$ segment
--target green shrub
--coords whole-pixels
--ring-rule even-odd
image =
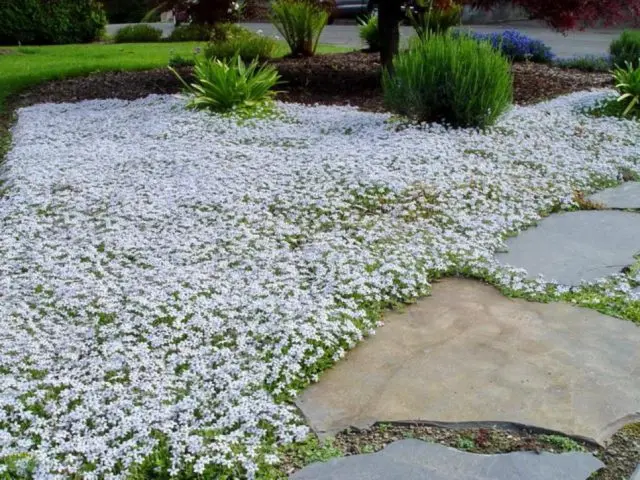
[[[376,52],[380,51],[381,45],[381,40],[378,25],[378,19],[377,15],[372,15],[367,18],[363,18],[359,20],[359,37],[365,42],[368,47],[368,50],[372,52]]]
[[[186,83],[174,69],[170,67],[171,71],[176,75],[193,97],[188,104],[188,108],[201,109],[206,109],[217,112],[228,112],[232,110],[241,114],[253,114],[271,105],[275,93],[272,89],[279,81],[279,75],[275,67],[268,65],[260,66],[257,60],[252,61],[249,65],[245,64],[240,57],[236,56],[226,61],[215,59],[198,58],[195,63],[194,75],[196,80],[190,85]]]
[[[463,11],[463,6],[453,3],[447,8],[441,9],[430,4],[424,5],[425,0],[421,2],[416,2],[416,7],[412,9],[407,9],[407,17],[419,37],[423,38],[431,34],[438,33],[445,33],[454,26],[460,25]]]
[[[254,34],[252,31],[235,23],[223,22],[225,23],[218,23],[213,27],[210,39],[212,41],[225,41],[233,37]]]
[[[173,68],[178,68],[191,67],[195,65],[195,57],[186,57],[176,54],[175,54],[170,57],[169,62],[169,66]]]
[[[554,63],[557,66],[564,69],[574,69],[589,72],[609,72],[612,67],[612,61],[610,55],[586,55],[584,56],[579,56],[570,58],[556,59]]]
[[[511,105],[513,93],[513,81],[509,61],[486,42],[478,42],[465,36],[435,35],[424,39],[413,42],[408,50],[398,55],[394,61],[394,74],[385,73],[383,77],[384,97],[386,104],[394,111],[419,121],[437,121],[458,127],[485,127],[494,123]]]
[[[634,67],[630,62],[626,62],[626,68],[618,68],[613,72],[619,97],[616,101],[623,104],[624,110],[620,116],[626,116],[631,113],[637,117],[640,113],[640,56],[635,63],[639,66]]]
[[[102,33],[107,22],[105,14],[101,4],[94,0],[0,0],[0,45],[38,45],[80,43],[90,42],[99,38]]]
[[[138,24],[136,25],[131,25],[121,28],[114,36],[114,43],[136,43],[159,42],[162,36],[162,30],[143,24]]]
[[[174,29],[167,39],[168,41],[175,42],[202,41],[207,41],[211,38],[212,30],[210,26],[195,24],[183,24]]]
[[[622,67],[627,63],[631,63],[635,67],[640,66],[640,30],[635,30],[631,31],[624,31],[619,38],[613,41],[610,47],[610,51],[612,58],[613,64]]]
[[[320,36],[329,19],[329,13],[311,0],[275,0],[271,6],[271,18],[272,22],[290,47],[292,56],[311,56],[315,53]]]
[[[270,59],[273,55],[277,45],[276,41],[272,38],[255,33],[245,28],[232,24],[226,24],[231,26],[222,27],[217,26],[212,36],[212,40],[205,49],[205,56],[208,58],[228,59],[237,55],[244,61],[247,62],[257,59],[263,61]]]

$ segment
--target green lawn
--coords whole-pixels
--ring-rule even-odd
[[[7,97],[26,88],[46,81],[87,74],[100,71],[141,70],[166,66],[170,57],[174,54],[185,56],[191,55],[196,47],[204,44],[193,42],[178,43],[101,44],[71,45],[35,47],[18,47],[0,48],[0,112],[2,112]],[[319,45],[318,53],[345,52],[348,48],[329,45]],[[277,52],[280,57],[289,52],[286,44],[281,44]]]

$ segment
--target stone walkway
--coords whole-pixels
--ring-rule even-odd
[[[602,204],[605,207],[611,209],[640,209],[640,182],[626,182],[617,187],[604,190],[595,194],[591,195],[588,199],[594,202]]]
[[[298,398],[297,404],[316,433],[323,437],[351,427],[365,427],[383,421],[495,422],[531,425],[603,443],[623,425],[640,420],[640,328],[633,323],[564,303],[540,304],[506,298],[495,289],[475,280],[447,279],[434,285],[433,294],[402,313],[392,312],[385,317],[385,327],[351,351]],[[640,210],[640,186],[640,182],[629,182],[588,197],[603,206],[604,210],[568,212],[553,215],[507,242],[508,252],[497,255],[500,262],[525,269],[532,278],[540,275],[571,286],[617,273],[637,261],[640,250]],[[318,479],[352,480],[363,479],[475,479],[585,479],[603,465],[589,454],[542,454],[474,455],[438,445],[413,440],[397,442],[375,454],[358,455],[309,466],[292,477],[297,480]],[[640,466],[631,479],[640,480]]]
[[[506,298],[494,288],[473,280],[447,279],[434,286],[432,295],[401,312],[386,315],[384,328],[347,354],[346,358],[322,375],[321,381],[307,388],[297,402],[313,429],[320,434],[332,434],[351,426],[366,427],[378,421],[513,422],[554,430],[603,442],[622,426],[640,415],[640,329],[633,323],[606,316],[595,311],[560,303],[542,304]]]
[[[635,262],[634,255],[640,253],[640,214],[631,212],[615,211],[577,211],[555,214],[542,220],[537,227],[528,229],[517,236],[507,240],[508,252],[496,256],[501,263],[523,268],[528,272],[530,278],[536,278],[540,273],[548,280],[555,280],[566,285],[578,285],[582,280],[593,281],[612,274],[619,273],[627,266]]]
[[[484,455],[467,453],[451,448],[416,440],[402,440],[391,444],[381,451],[373,454],[359,455],[335,459],[325,463],[314,463],[292,476],[292,480],[556,480],[585,480],[593,473],[605,465],[588,453],[569,453],[561,454],[522,452],[497,455]]]
[[[501,263],[523,268],[528,272],[530,279],[542,274],[548,280],[555,280],[566,285],[578,285],[582,280],[593,281],[612,274],[619,273],[626,267],[634,263],[640,251],[640,212],[631,211],[640,208],[640,182],[626,182],[617,187],[604,190],[588,197],[591,201],[601,204],[605,210],[567,212],[553,215],[542,220],[537,227],[528,229],[517,236],[507,240],[508,252],[496,256]]]

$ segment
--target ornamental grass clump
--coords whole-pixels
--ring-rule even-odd
[[[510,107],[513,96],[513,80],[508,60],[497,52],[487,42],[479,42],[464,36],[437,35],[413,42],[409,49],[397,56],[394,62],[394,73],[386,72],[383,77],[384,99],[388,107],[398,113],[422,122],[441,122],[456,127],[486,127],[491,125]]]
[[[448,32],[451,28],[460,25],[462,17],[463,7],[449,0],[416,0],[415,5],[406,10],[406,15],[417,34],[420,38],[424,38],[429,35]]]
[[[361,39],[367,46],[368,51],[372,52],[376,52],[380,51],[381,45],[381,41],[378,23],[378,16],[374,14],[367,17],[362,18],[358,20],[359,24],[359,35]]]
[[[640,30],[627,30],[622,33],[619,38],[613,41],[610,47],[610,51],[614,65],[621,67],[629,63],[635,68],[640,66]]]
[[[194,72],[195,81],[189,85],[174,69],[169,67],[185,87],[187,92],[193,96],[186,107],[196,109],[205,109],[215,112],[225,113],[233,111],[245,115],[251,115],[270,109],[275,93],[272,88],[279,83],[280,76],[274,67],[266,65],[260,66],[257,60],[253,60],[250,64],[246,65],[238,55],[228,60],[196,58]]]
[[[271,21],[286,41],[291,51],[291,55],[308,57],[314,55],[322,32],[328,21],[329,15],[327,9],[311,0],[277,0],[271,4]]]

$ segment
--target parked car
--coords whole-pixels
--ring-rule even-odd
[[[335,6],[330,16],[329,23],[338,18],[356,18],[362,16],[371,14],[377,7],[377,0],[335,0]]]

